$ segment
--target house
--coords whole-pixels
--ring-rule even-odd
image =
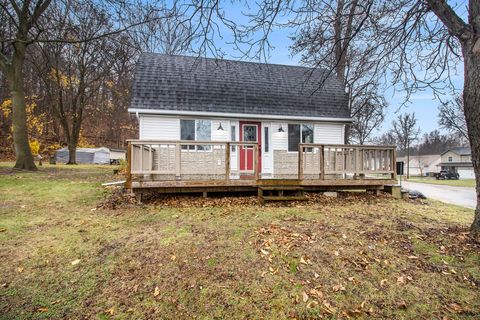
[[[110,164],[110,149],[103,147],[98,148],[76,148],[76,163],[95,164]],[[56,162],[67,163],[69,159],[69,151],[67,147],[57,150],[55,154]]]
[[[394,173],[394,148],[343,146],[345,126],[351,122],[347,95],[341,81],[327,70],[292,66],[146,53],[141,55],[136,65],[132,91],[130,113],[136,115],[139,125],[139,138],[129,141],[129,170],[134,179],[126,183],[138,188],[193,185],[203,181],[203,185],[216,186],[224,179],[223,185],[255,186],[269,179],[299,179],[308,178],[314,180],[339,177],[351,177],[372,173],[386,174],[390,178]],[[378,181],[369,183],[380,185]]]
[[[436,155],[411,155],[409,163],[410,167],[409,168],[409,172],[411,176],[431,176],[440,170],[438,165],[441,161],[440,153]],[[407,157],[398,157],[396,161],[400,161],[404,162],[405,170],[406,174],[407,162],[408,162]]]
[[[455,147],[447,150],[441,154],[441,162],[437,165],[442,169],[440,170],[445,170],[458,173],[461,179],[475,179],[475,176],[472,162],[471,153],[471,149],[468,147]]]

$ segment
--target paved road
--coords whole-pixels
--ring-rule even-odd
[[[469,208],[475,208],[476,204],[476,194],[474,188],[466,187],[459,187],[443,185],[438,185],[421,183],[409,182],[402,181],[402,187],[413,190],[417,190],[423,193],[426,197],[438,200],[444,202],[461,206]]]

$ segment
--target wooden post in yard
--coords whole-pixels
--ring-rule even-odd
[[[299,144],[298,149],[298,178],[299,180],[303,180],[304,178],[304,163],[303,150],[303,146]]]
[[[132,147],[131,142],[128,142],[127,149],[127,156],[126,154],[127,159],[126,178],[125,188],[130,191],[131,191],[132,183],[131,173],[132,165]]]
[[[231,169],[230,162],[230,144],[228,141],[225,146],[225,180],[228,182],[230,179],[230,173]]]

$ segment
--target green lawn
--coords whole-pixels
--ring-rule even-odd
[[[451,186],[470,187],[475,187],[475,179],[470,179],[448,180],[436,180],[435,178],[431,177],[411,177],[406,181],[417,182],[418,182],[430,184],[447,185]]]
[[[108,166],[43,166],[38,173],[11,172],[10,165],[1,164],[0,172],[0,319],[290,319],[339,318],[428,319],[471,319],[480,317],[480,247],[468,237],[468,227],[474,211],[435,202],[419,202],[395,200],[387,196],[345,194],[337,199],[312,196],[310,202],[281,205],[258,206],[254,197],[208,199],[180,196],[162,198],[143,205],[122,205],[115,210],[95,209],[109,192],[101,187],[101,182],[119,180]]]

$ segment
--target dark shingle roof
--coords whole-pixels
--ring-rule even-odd
[[[132,90],[131,108],[141,109],[213,112],[313,117],[350,118],[347,103],[347,97],[344,87],[335,75],[331,75],[321,87],[320,84],[327,74],[326,70],[314,70],[303,67],[223,60],[158,54],[143,53],[137,62]]]

